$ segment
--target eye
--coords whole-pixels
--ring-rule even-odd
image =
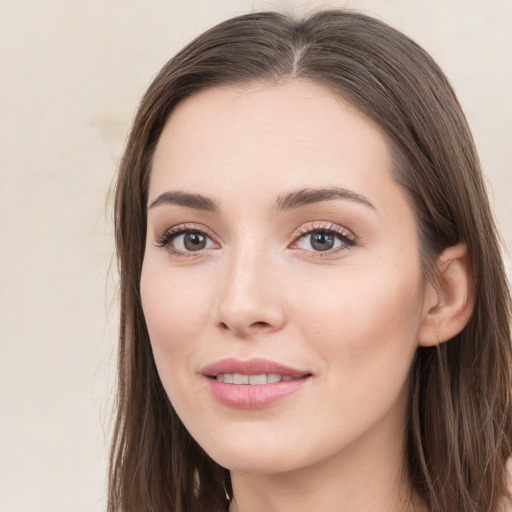
[[[342,244],[341,240],[331,233],[324,231],[316,231],[303,236],[298,240],[297,245],[300,248],[308,250],[321,251],[327,251],[338,247]]]
[[[196,252],[217,247],[217,245],[208,234],[196,228],[188,228],[184,226],[179,226],[169,230],[156,241],[156,246],[165,248],[172,254],[184,254]]]
[[[355,245],[355,237],[348,231],[338,226],[332,225],[318,227],[308,226],[301,229],[299,235],[295,240],[292,247],[314,252],[336,252],[350,246]]]
[[[203,233],[199,232],[186,232],[173,237],[171,242],[175,249],[182,251],[198,251],[203,249],[210,248],[213,244],[209,237]]]

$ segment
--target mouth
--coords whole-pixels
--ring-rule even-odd
[[[227,384],[242,385],[248,385],[255,386],[269,384],[273,384],[281,382],[289,382],[300,378],[295,378],[289,375],[282,375],[275,373],[261,374],[253,375],[234,373],[232,374],[226,373],[224,374],[217,374],[215,377],[216,380]],[[301,379],[309,375],[304,375]]]
[[[232,358],[228,358],[216,362],[205,367],[201,372],[204,376],[215,379],[220,382],[238,385],[260,385],[291,381],[300,379],[313,375],[309,372],[284,365],[270,360],[262,359],[254,359],[243,361]]]
[[[214,398],[224,405],[236,408],[246,409],[263,408],[302,389],[305,383],[311,380],[313,373],[293,368],[274,362],[262,359],[254,359],[247,361],[241,361],[234,359],[224,359],[206,367],[201,373],[207,380],[208,386]]]

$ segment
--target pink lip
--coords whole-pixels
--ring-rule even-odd
[[[255,359],[244,361],[233,359],[224,359],[205,367],[201,372],[207,379],[207,383],[214,398],[221,403],[231,407],[247,409],[263,408],[300,390],[304,384],[310,380],[312,374],[271,361],[262,359]],[[297,380],[258,385],[235,385],[217,381],[215,377],[219,374],[235,374],[251,375],[268,374],[272,373],[291,377]]]
[[[252,359],[247,361],[243,361],[231,358],[218,361],[205,367],[200,373],[208,377],[214,377],[219,374],[232,374],[237,373],[247,375],[252,375],[267,374],[271,373],[289,376],[295,378],[300,378],[310,373],[286,366],[269,360],[261,359]]]

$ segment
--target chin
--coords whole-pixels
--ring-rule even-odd
[[[235,437],[226,437],[222,443],[217,439],[201,444],[206,453],[217,463],[228,470],[235,472],[265,475],[272,474],[285,473],[315,464],[322,456],[319,450],[310,449],[306,444],[302,442],[302,450],[297,450],[297,443],[293,442],[286,443],[284,439],[269,439],[265,436],[251,436],[245,435],[242,440]]]
[[[297,466],[288,460],[283,460],[283,457],[278,454],[250,453],[221,453],[217,458],[217,454],[209,454],[218,464],[232,472],[239,473],[266,475],[284,473],[297,469]]]

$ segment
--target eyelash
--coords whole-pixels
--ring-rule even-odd
[[[182,251],[172,247],[171,242],[181,235],[189,233],[197,233],[205,236],[211,240],[213,240],[212,234],[205,228],[192,225],[185,225],[176,226],[168,230],[160,237],[156,240],[155,245],[161,248],[165,248],[170,255],[182,257],[191,257],[196,256],[195,251]],[[199,254],[201,251],[197,251]]]
[[[356,245],[357,241],[356,237],[349,231],[335,224],[328,223],[302,225],[296,233],[295,232],[293,241],[288,247],[292,248],[305,236],[317,233],[332,235],[341,241],[341,246],[334,249],[323,251],[313,251],[296,247],[298,249],[310,253],[315,257],[327,257],[347,249],[349,247]],[[192,225],[179,225],[168,230],[160,237],[156,240],[155,244],[157,247],[164,248],[173,256],[186,257],[192,257],[197,255],[195,251],[184,251],[176,249],[170,243],[180,235],[190,233],[197,233],[205,236],[211,240],[215,240],[212,234],[205,228]],[[198,250],[199,255],[203,250]]]
[[[327,223],[319,223],[307,224],[300,227],[298,231],[294,236],[294,240],[291,245],[292,246],[297,244],[303,237],[317,233],[331,235],[340,240],[341,244],[339,247],[324,251],[313,251],[305,249],[297,249],[310,253],[312,257],[321,258],[325,258],[333,255],[345,250],[349,247],[355,246],[357,242],[355,235],[348,230],[332,223]]]

